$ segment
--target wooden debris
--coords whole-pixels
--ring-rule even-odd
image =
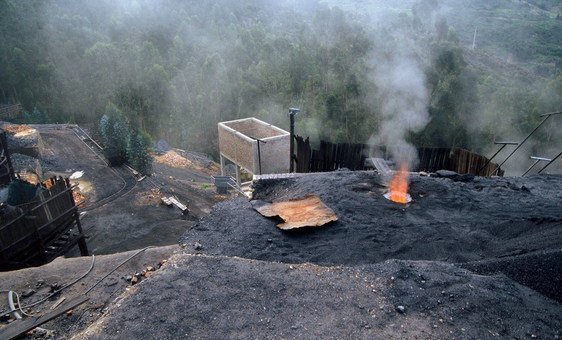
[[[175,197],[172,196],[168,198],[169,201],[180,209],[184,215],[185,214],[188,213],[188,209],[187,206],[178,201]]]
[[[80,296],[65,303],[61,306],[39,317],[30,317],[23,320],[18,320],[0,329],[0,339],[4,339],[8,340],[16,338],[37,327],[67,312],[89,300],[89,298],[85,296]]]
[[[58,307],[61,303],[65,301],[67,299],[64,297],[62,297],[54,303],[53,306],[50,307],[50,310],[52,310]]]
[[[285,223],[278,224],[277,227],[283,230],[287,230],[308,227],[319,227],[338,219],[334,211],[325,205],[317,195],[309,194],[304,197],[290,200],[270,203],[266,203],[261,201],[252,201],[252,205],[254,209],[264,216],[269,217],[279,216]]]
[[[161,200],[163,204],[169,207],[171,207],[173,205],[169,198],[165,197],[162,197]]]

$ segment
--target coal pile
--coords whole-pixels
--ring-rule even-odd
[[[414,202],[407,205],[393,203],[382,197],[386,190],[377,175],[371,172],[341,172],[311,175],[294,178],[261,180],[255,183],[254,198],[264,201],[282,200],[302,197],[309,193],[317,194],[326,205],[336,212],[339,220],[322,228],[291,232],[282,231],[275,227],[280,221],[265,218],[256,212],[247,200],[240,199],[218,203],[211,214],[185,233],[181,240],[192,252],[194,243],[199,244],[200,252],[211,255],[234,256],[273,262],[300,263],[308,262],[326,266],[340,265],[351,266],[377,263],[390,259],[438,261],[459,264],[478,273],[489,274],[500,272],[558,301],[562,301],[558,287],[562,285],[562,176],[534,176],[526,178],[440,178],[412,176],[409,190]]]
[[[411,183],[412,204],[395,204],[382,197],[386,190],[373,172],[335,172],[287,179],[262,180],[255,184],[255,198],[264,201],[284,200],[315,194],[338,215],[338,221],[317,228],[283,231],[276,227],[279,221],[261,216],[246,199],[237,199],[217,204],[211,213],[181,237],[185,250],[175,255],[151,278],[140,283],[96,324],[83,332],[77,338],[296,338],[459,338],[463,339],[506,338],[560,338],[562,306],[559,302],[560,270],[562,177],[546,176],[490,179],[449,176],[445,178],[413,177]]]

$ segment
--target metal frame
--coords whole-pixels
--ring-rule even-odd
[[[558,112],[553,112],[542,114],[541,113],[540,117],[545,117],[538,126],[529,133],[519,144],[504,160],[492,173],[492,174],[499,170],[504,163],[521,147],[542,125],[552,116],[555,115],[562,114],[562,110]]]

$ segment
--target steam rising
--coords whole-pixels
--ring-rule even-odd
[[[429,118],[427,110],[428,98],[428,92],[425,85],[425,78],[420,65],[413,57],[404,55],[398,50],[381,58],[376,58],[377,64],[374,75],[374,80],[378,87],[382,100],[381,107],[381,124],[378,132],[372,140],[375,144],[386,145],[395,161],[400,164],[407,163],[410,169],[416,165],[417,159],[416,148],[406,141],[406,137],[409,132],[417,132],[422,130],[428,122]]]
[[[375,50],[372,58],[373,72],[372,77],[377,89],[377,95],[380,99],[379,107],[381,119],[378,131],[371,138],[369,143],[373,146],[386,146],[396,164],[406,164],[410,170],[417,165],[418,159],[416,148],[406,140],[409,133],[421,131],[429,121],[429,115],[427,109],[429,101],[429,95],[422,63],[413,52],[420,49],[411,29],[402,26],[397,22],[390,25],[392,31],[383,30],[379,32],[377,46],[383,46]]]

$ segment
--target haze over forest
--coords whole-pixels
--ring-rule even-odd
[[[487,155],[495,151],[493,140],[520,140],[542,120],[539,114],[562,110],[562,4],[557,0],[413,0],[409,1],[313,0],[177,1],[167,0],[82,0],[30,1],[0,0],[0,103],[21,102],[26,112],[22,120],[27,123],[72,122],[96,126],[104,114],[114,109],[126,116],[133,128],[148,133],[154,139],[164,138],[171,144],[180,148],[217,155],[217,122],[253,116],[288,129],[288,107],[299,106],[302,113],[297,118],[297,134],[323,140],[403,146],[409,143],[419,146],[462,147]],[[528,155],[552,157],[558,153],[562,143],[562,121],[556,117],[538,132],[511,167],[526,168],[529,164]]]

